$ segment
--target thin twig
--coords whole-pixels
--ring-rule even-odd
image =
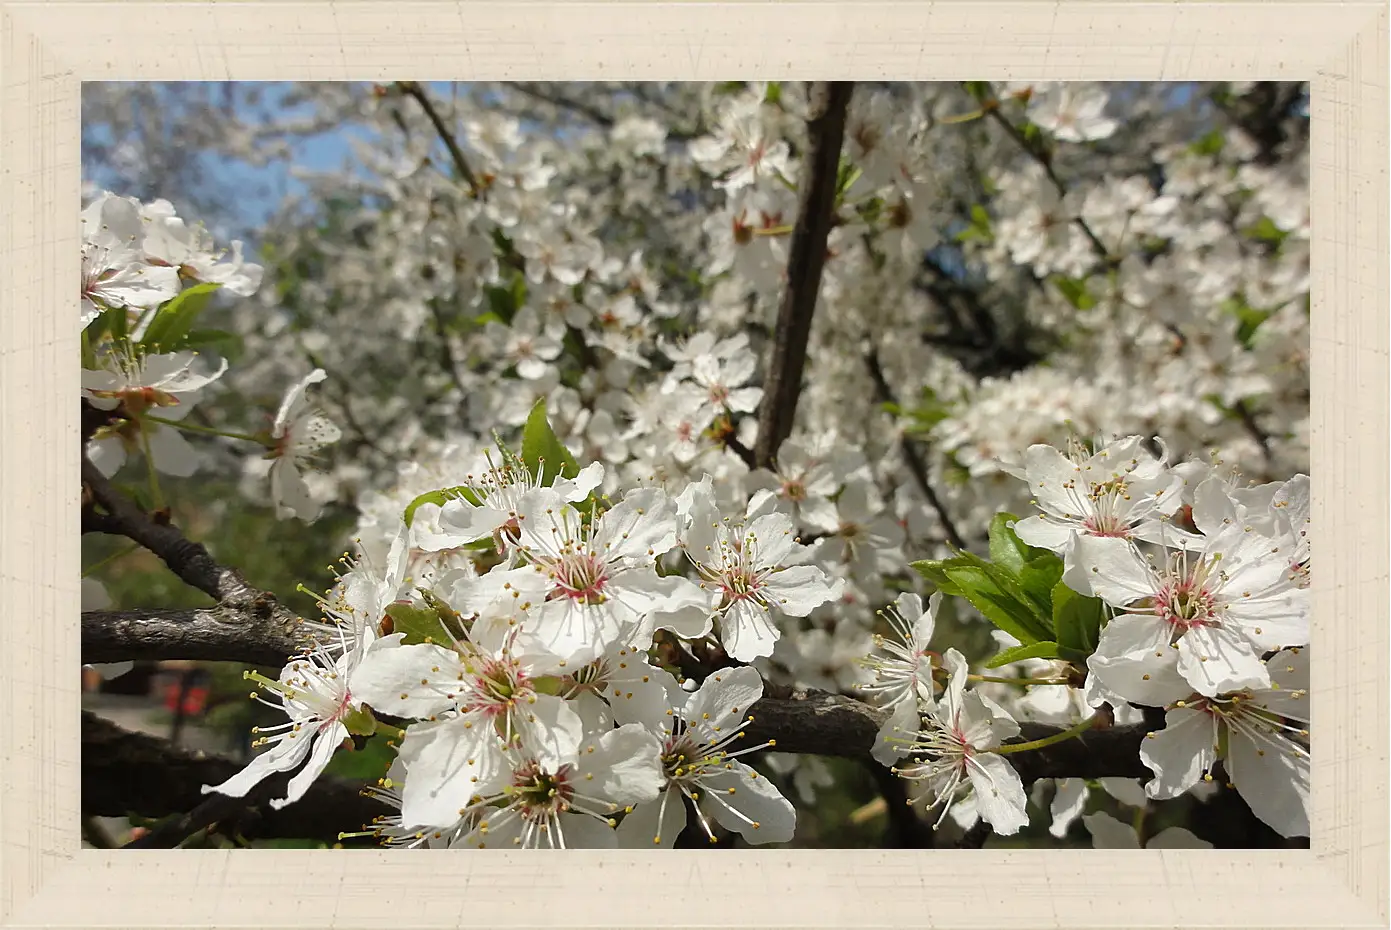
[[[997,106],[988,106],[984,108],[988,116],[997,122],[1023,150],[1041,166],[1060,197],[1066,196],[1067,191],[1066,186],[1056,172],[1049,154],[1040,146],[1030,142],[1019,129],[1002,114]],[[1101,260],[1109,265],[1119,263],[1101,240],[1081,216],[1071,218],[1088,239],[1093,249]]]
[[[944,531],[952,545],[959,549],[966,549],[966,542],[955,526],[944,503],[937,494],[928,477],[928,469],[917,448],[914,440],[905,433],[900,433],[900,446],[909,469],[920,489],[938,516]],[[897,404],[897,399],[884,374],[876,350],[871,349],[866,358],[867,367],[875,384],[876,396],[879,402]]]
[[[470,195],[477,198],[481,192],[479,183],[455,137],[446,125],[424,87],[417,81],[402,81],[397,83],[402,91],[417,101],[447,148],[457,171],[468,186]]]

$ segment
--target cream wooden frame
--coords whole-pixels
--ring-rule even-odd
[[[0,926],[260,927],[655,926],[1386,927],[1388,922],[1388,596],[1387,6],[1370,2],[547,2],[0,2],[0,520],[0,696]],[[1314,771],[1311,851],[1097,853],[1088,851],[607,852],[566,855],[282,851],[129,853],[78,849],[78,518],[76,281],[79,262],[79,89],[83,79],[720,79],[751,78],[1307,79],[1312,81],[1313,447],[1315,578],[1313,653]]]

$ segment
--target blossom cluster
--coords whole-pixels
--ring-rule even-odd
[[[1029,749],[1020,725],[1136,724],[1144,707],[1166,708],[1169,725],[1146,740],[1142,758],[1155,773],[1138,802],[1201,794],[1223,773],[1263,821],[1288,836],[1307,832],[1308,458],[1308,155],[1302,148],[1143,91],[1093,83],[857,86],[847,117],[830,237],[793,430],[768,462],[753,459],[767,358],[797,207],[808,103],[801,85],[776,83],[592,87],[612,115],[576,126],[565,92],[481,84],[431,111],[422,86],[311,85],[291,95],[314,114],[265,136],[352,125],[362,171],[302,177],[305,196],[262,232],[260,268],[179,219],[170,205],[99,193],[83,215],[84,398],[108,414],[86,451],[108,477],[140,454],[149,474],[188,475],[204,460],[182,434],[221,435],[265,448],[244,462],[246,497],[310,522],[331,502],[357,511],[357,562],[325,598],[320,642],[257,691],[290,715],[245,773],[218,789],[241,794],[264,775],[303,765],[284,800],[301,797],[343,739],[402,724],[394,766],[372,793],[401,811],[375,829],[393,845],[672,843],[690,811],[707,837],[716,825],[758,843],[791,837],[792,806],[738,755],[753,753],[810,805],[830,777],[820,759],[736,740],[764,682],[878,696],[890,714],[873,755],[909,779],[936,815],[1012,833],[1029,822],[1028,798],[1007,757]],[[267,384],[290,386],[265,429],[229,430],[213,389],[259,394]],[[944,611],[956,625],[988,624],[1000,655],[927,647]],[[1051,810],[1055,834],[1086,813],[1086,782],[1058,782]],[[199,328],[213,290],[248,298],[220,331]],[[1250,88],[1198,86],[1230,114]],[[1084,822],[1101,843],[1127,842],[1092,812]]]
[[[707,478],[672,496],[658,486],[632,488],[611,505],[596,495],[605,471],[599,463],[549,476],[539,456],[531,465],[506,449],[480,458],[469,482],[418,502],[399,520],[385,559],[357,561],[322,602],[333,635],[285,667],[278,681],[257,679],[290,719],[261,740],[275,745],[216,791],[240,796],[268,774],[305,763],[277,804],[298,800],[349,733],[373,733],[377,717],[405,722],[392,770],[372,793],[400,810],[373,829],[390,844],[552,847],[672,844],[686,825],[687,809],[712,841],[715,823],[752,843],[787,842],[796,819],[790,801],[739,757],[773,746],[740,742],[764,683],[755,669],[740,664],[716,670],[689,691],[656,657],[659,636],[682,654],[709,638],[739,663],[771,654],[782,616],[803,616],[835,596],[837,586],[811,564],[788,516],[774,509],[772,492],[759,493],[744,512],[722,513]],[[438,553],[428,585],[408,575],[412,547]]]
[[[1026,450],[1017,476],[1028,482],[1040,513],[1014,522],[1007,532],[1027,549],[1026,569],[1057,581],[1051,593],[1054,640],[1013,641],[991,665],[1012,664],[1013,657],[1048,660],[1021,680],[1034,686],[1022,697],[967,690],[968,664],[954,647],[939,656],[928,649],[940,593],[924,608],[918,595],[902,595],[889,615],[895,636],[866,661],[876,676],[866,687],[892,712],[880,731],[875,757],[928,787],[929,809],[940,807],[939,823],[956,801],[970,799],[958,820],[985,819],[997,833],[1012,833],[1028,823],[1023,783],[998,753],[1020,750],[1002,743],[1020,732],[1014,713],[1072,716],[1106,708],[1112,720],[1138,719],[1138,707],[1165,708],[1165,728],[1148,734],[1139,754],[1155,776],[1144,788],[1149,799],[1172,799],[1210,781],[1220,761],[1227,779],[1259,818],[1285,837],[1309,834],[1309,477],[1242,487],[1220,469],[1197,461],[1169,465],[1161,445],[1151,450],[1140,435],[1062,450],[1041,443]],[[1039,708],[1039,691],[1064,691],[1061,706]],[[1067,823],[1082,810],[1074,801],[1063,802]]]

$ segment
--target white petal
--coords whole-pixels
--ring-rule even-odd
[[[374,642],[350,677],[349,689],[355,698],[370,705],[373,709],[392,716],[425,718],[448,709],[454,703],[445,696],[461,667],[456,654],[439,646],[428,644],[400,645],[400,637],[404,634],[394,634]]]
[[[781,634],[766,608],[749,599],[741,599],[734,602],[719,618],[720,640],[726,652],[737,661],[750,662],[757,658],[771,656]]]
[[[1082,814],[1090,794],[1086,780],[1081,778],[1068,778],[1056,780],[1056,790],[1050,806],[1052,821],[1049,831],[1052,836],[1060,838],[1065,837],[1073,822]]]
[[[813,610],[838,596],[838,585],[833,585],[821,569],[810,565],[795,565],[770,575],[765,585],[765,589],[776,605],[785,615],[796,617],[805,617]]]
[[[289,771],[304,760],[311,750],[311,742],[314,731],[308,727],[292,735],[288,735],[266,751],[254,757],[246,767],[218,786],[202,786],[202,794],[215,792],[235,797],[242,797],[257,784],[272,773]]]
[[[1149,734],[1141,743],[1140,756],[1145,765],[1155,772],[1155,777],[1146,784],[1146,793],[1150,798],[1165,799],[1177,797],[1202,780],[1204,775],[1210,772],[1216,760],[1217,740],[1212,716],[1205,711],[1188,708],[1175,708],[1166,712],[1166,725],[1163,730]]]
[[[457,717],[442,721],[410,725],[401,743],[399,755],[408,772],[402,792],[402,817],[404,822],[415,825],[442,827],[454,824],[472,796],[499,779],[506,768],[498,736],[492,726],[481,718]]]
[[[910,695],[906,700],[900,701],[894,706],[891,714],[878,731],[875,743],[871,753],[873,758],[882,765],[890,766],[909,753],[908,744],[912,736],[921,726],[915,699]]]
[[[1252,645],[1240,636],[1225,628],[1202,626],[1190,628],[1179,641],[1178,671],[1198,693],[1209,696],[1250,688],[1264,688],[1269,686],[1269,677],[1265,666]]]
[[[750,707],[763,696],[763,680],[753,667],[745,666],[736,668],[718,670],[705,679],[698,691],[689,700],[682,712],[684,719],[702,728],[719,728],[722,735],[734,729],[744,722]]]
[[[1116,606],[1126,606],[1137,600],[1154,595],[1156,591],[1155,580],[1151,569],[1134,545],[1125,540],[1112,537],[1080,536],[1073,545],[1077,566],[1086,572],[1094,594]]]
[[[1140,846],[1135,830],[1130,826],[1105,813],[1097,812],[1083,817],[1082,819],[1092,838],[1094,848],[1101,849],[1109,848],[1139,850]]]
[[[783,797],[772,783],[747,765],[734,761],[728,763],[732,768],[699,780],[703,795],[700,802],[703,811],[727,829],[738,833],[751,845],[789,842],[795,833],[796,814],[792,804]]]
[[[518,726],[528,753],[534,758],[553,769],[573,759],[584,736],[583,721],[567,702],[556,695],[536,695],[534,703],[520,705],[517,712],[520,718]]]
[[[658,799],[636,806],[634,810],[626,815],[616,831],[618,843],[622,848],[643,849],[663,848],[670,849],[687,824],[685,803],[679,792],[674,789],[669,789],[661,793]]]
[[[613,802],[618,806],[638,804],[656,799],[662,790],[665,780],[661,759],[661,745],[656,736],[639,724],[629,724],[605,733],[582,749],[579,758],[578,769],[584,781],[581,791]]]
[[[1239,728],[1229,728],[1228,753],[1225,764],[1229,778],[1255,815],[1284,837],[1309,836],[1310,763],[1308,753],[1288,740],[1268,737],[1256,740]]]
[[[305,766],[292,777],[287,786],[285,798],[271,799],[270,806],[274,809],[280,809],[300,799],[307,791],[313,782],[325,769],[336,751],[348,735],[347,727],[338,722],[334,722],[314,735],[312,748]]]
[[[1101,787],[1114,798],[1122,803],[1132,807],[1144,807],[1147,803],[1147,798],[1142,784],[1139,779],[1114,777],[1102,777],[1097,780]]]
[[[1209,849],[1214,848],[1212,844],[1199,838],[1185,828],[1179,827],[1169,827],[1152,836],[1146,844],[1146,849]]]
[[[967,772],[974,789],[977,808],[982,818],[991,824],[997,834],[1011,835],[1028,825],[1027,798],[1018,774],[1005,758],[993,753],[982,753],[968,757]]]

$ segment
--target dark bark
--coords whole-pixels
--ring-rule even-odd
[[[791,236],[786,280],[764,381],[764,395],[759,413],[759,430],[753,456],[758,467],[772,467],[778,448],[791,432],[800,391],[812,319],[819,293],[836,194],[840,156],[848,107],[853,91],[852,82],[816,82],[809,91],[808,146],[799,175],[797,217]]]
[[[180,813],[126,848],[171,848],[192,834],[215,824],[225,833],[234,831],[247,838],[288,837],[336,841],[340,832],[369,824],[373,818],[389,812],[385,806],[360,794],[358,786],[329,777],[319,777],[301,800],[280,810],[271,809],[268,800],[282,793],[290,774],[272,775],[243,799],[217,794],[202,795],[201,785],[221,783],[244,767],[234,760],[179,749],[164,739],[127,731],[91,712],[82,712],[82,784],[81,809],[84,816],[122,817],[132,814],[151,818]]]

